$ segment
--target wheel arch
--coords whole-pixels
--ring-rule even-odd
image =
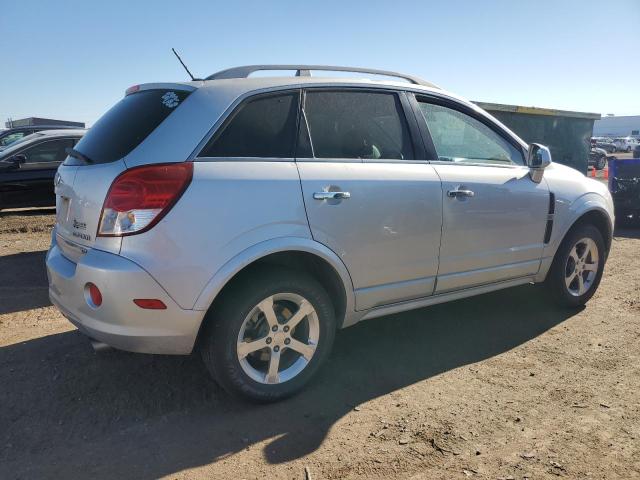
[[[571,208],[571,218],[559,227],[557,232],[553,236],[551,243],[546,247],[541,266],[539,271],[535,278],[536,283],[544,281],[548,273],[562,243],[572,230],[583,224],[593,224],[601,233],[605,243],[605,258],[608,257],[612,242],[613,234],[613,219],[602,197],[585,198],[585,196],[579,206],[574,205],[575,208]]]
[[[219,269],[206,285],[198,297],[195,304],[194,309],[201,310],[208,310],[214,307],[216,300],[220,299],[224,294],[225,289],[230,288],[238,276],[258,266],[265,265],[279,265],[308,272],[323,285],[333,302],[336,315],[336,324],[339,328],[354,323],[352,316],[355,309],[354,289],[351,278],[345,265],[335,253],[322,244],[309,239],[295,237],[293,238],[279,238],[259,243],[241,252]]]

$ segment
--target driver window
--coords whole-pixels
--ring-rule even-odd
[[[485,124],[467,114],[440,105],[419,101],[419,106],[429,129],[439,160],[457,162],[496,164],[514,164],[521,165],[525,164],[523,153],[509,142]]]
[[[311,90],[306,93],[304,111],[309,129],[311,147],[315,158],[370,159],[413,159],[413,149],[407,125],[398,96],[393,93],[380,93],[361,91],[315,91]]]
[[[27,149],[23,153],[26,157],[25,167],[29,164],[35,164],[55,162],[62,162],[67,155],[66,148],[72,148],[74,143],[72,139],[60,139],[44,142]]]

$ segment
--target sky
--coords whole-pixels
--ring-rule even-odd
[[[0,121],[33,116],[83,121],[90,125],[123,96],[127,87],[138,83],[187,80],[187,75],[170,51],[175,46],[195,76],[205,76],[232,66],[266,63],[297,63],[357,66],[398,71],[416,75],[471,100],[621,115],[640,114],[640,0],[451,0],[433,1],[371,0],[359,2],[344,0],[180,1],[37,1],[0,1]]]

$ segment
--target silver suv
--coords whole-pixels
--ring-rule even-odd
[[[545,146],[529,145],[480,108],[420,79],[391,72],[334,67],[269,65],[235,68],[214,74],[203,81],[136,85],[92,127],[60,167],[56,176],[57,220],[46,261],[51,300],[78,329],[99,343],[128,351],[164,354],[189,354],[197,348],[215,379],[232,394],[260,401],[274,401],[297,392],[318,370],[330,352],[336,330],[375,317],[529,283],[544,283],[561,306],[581,306],[593,295],[599,283],[612,239],[613,205],[606,187],[571,168],[553,163]],[[398,77],[397,81],[312,77],[309,71],[338,70]],[[296,77],[251,77],[253,71],[295,69]]]

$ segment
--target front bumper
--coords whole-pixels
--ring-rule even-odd
[[[54,232],[52,244],[46,258],[50,300],[80,331],[93,338],[118,349],[143,353],[170,354],[188,354],[192,351],[199,328],[205,313],[201,311],[181,309],[157,282],[143,269],[133,262],[121,256],[93,249],[89,250],[75,263],[64,256],[56,241]],[[97,308],[90,306],[86,299],[85,284],[92,281],[101,291],[103,299],[101,306]],[[145,310],[132,303],[135,298],[151,298],[163,300],[167,310]]]

